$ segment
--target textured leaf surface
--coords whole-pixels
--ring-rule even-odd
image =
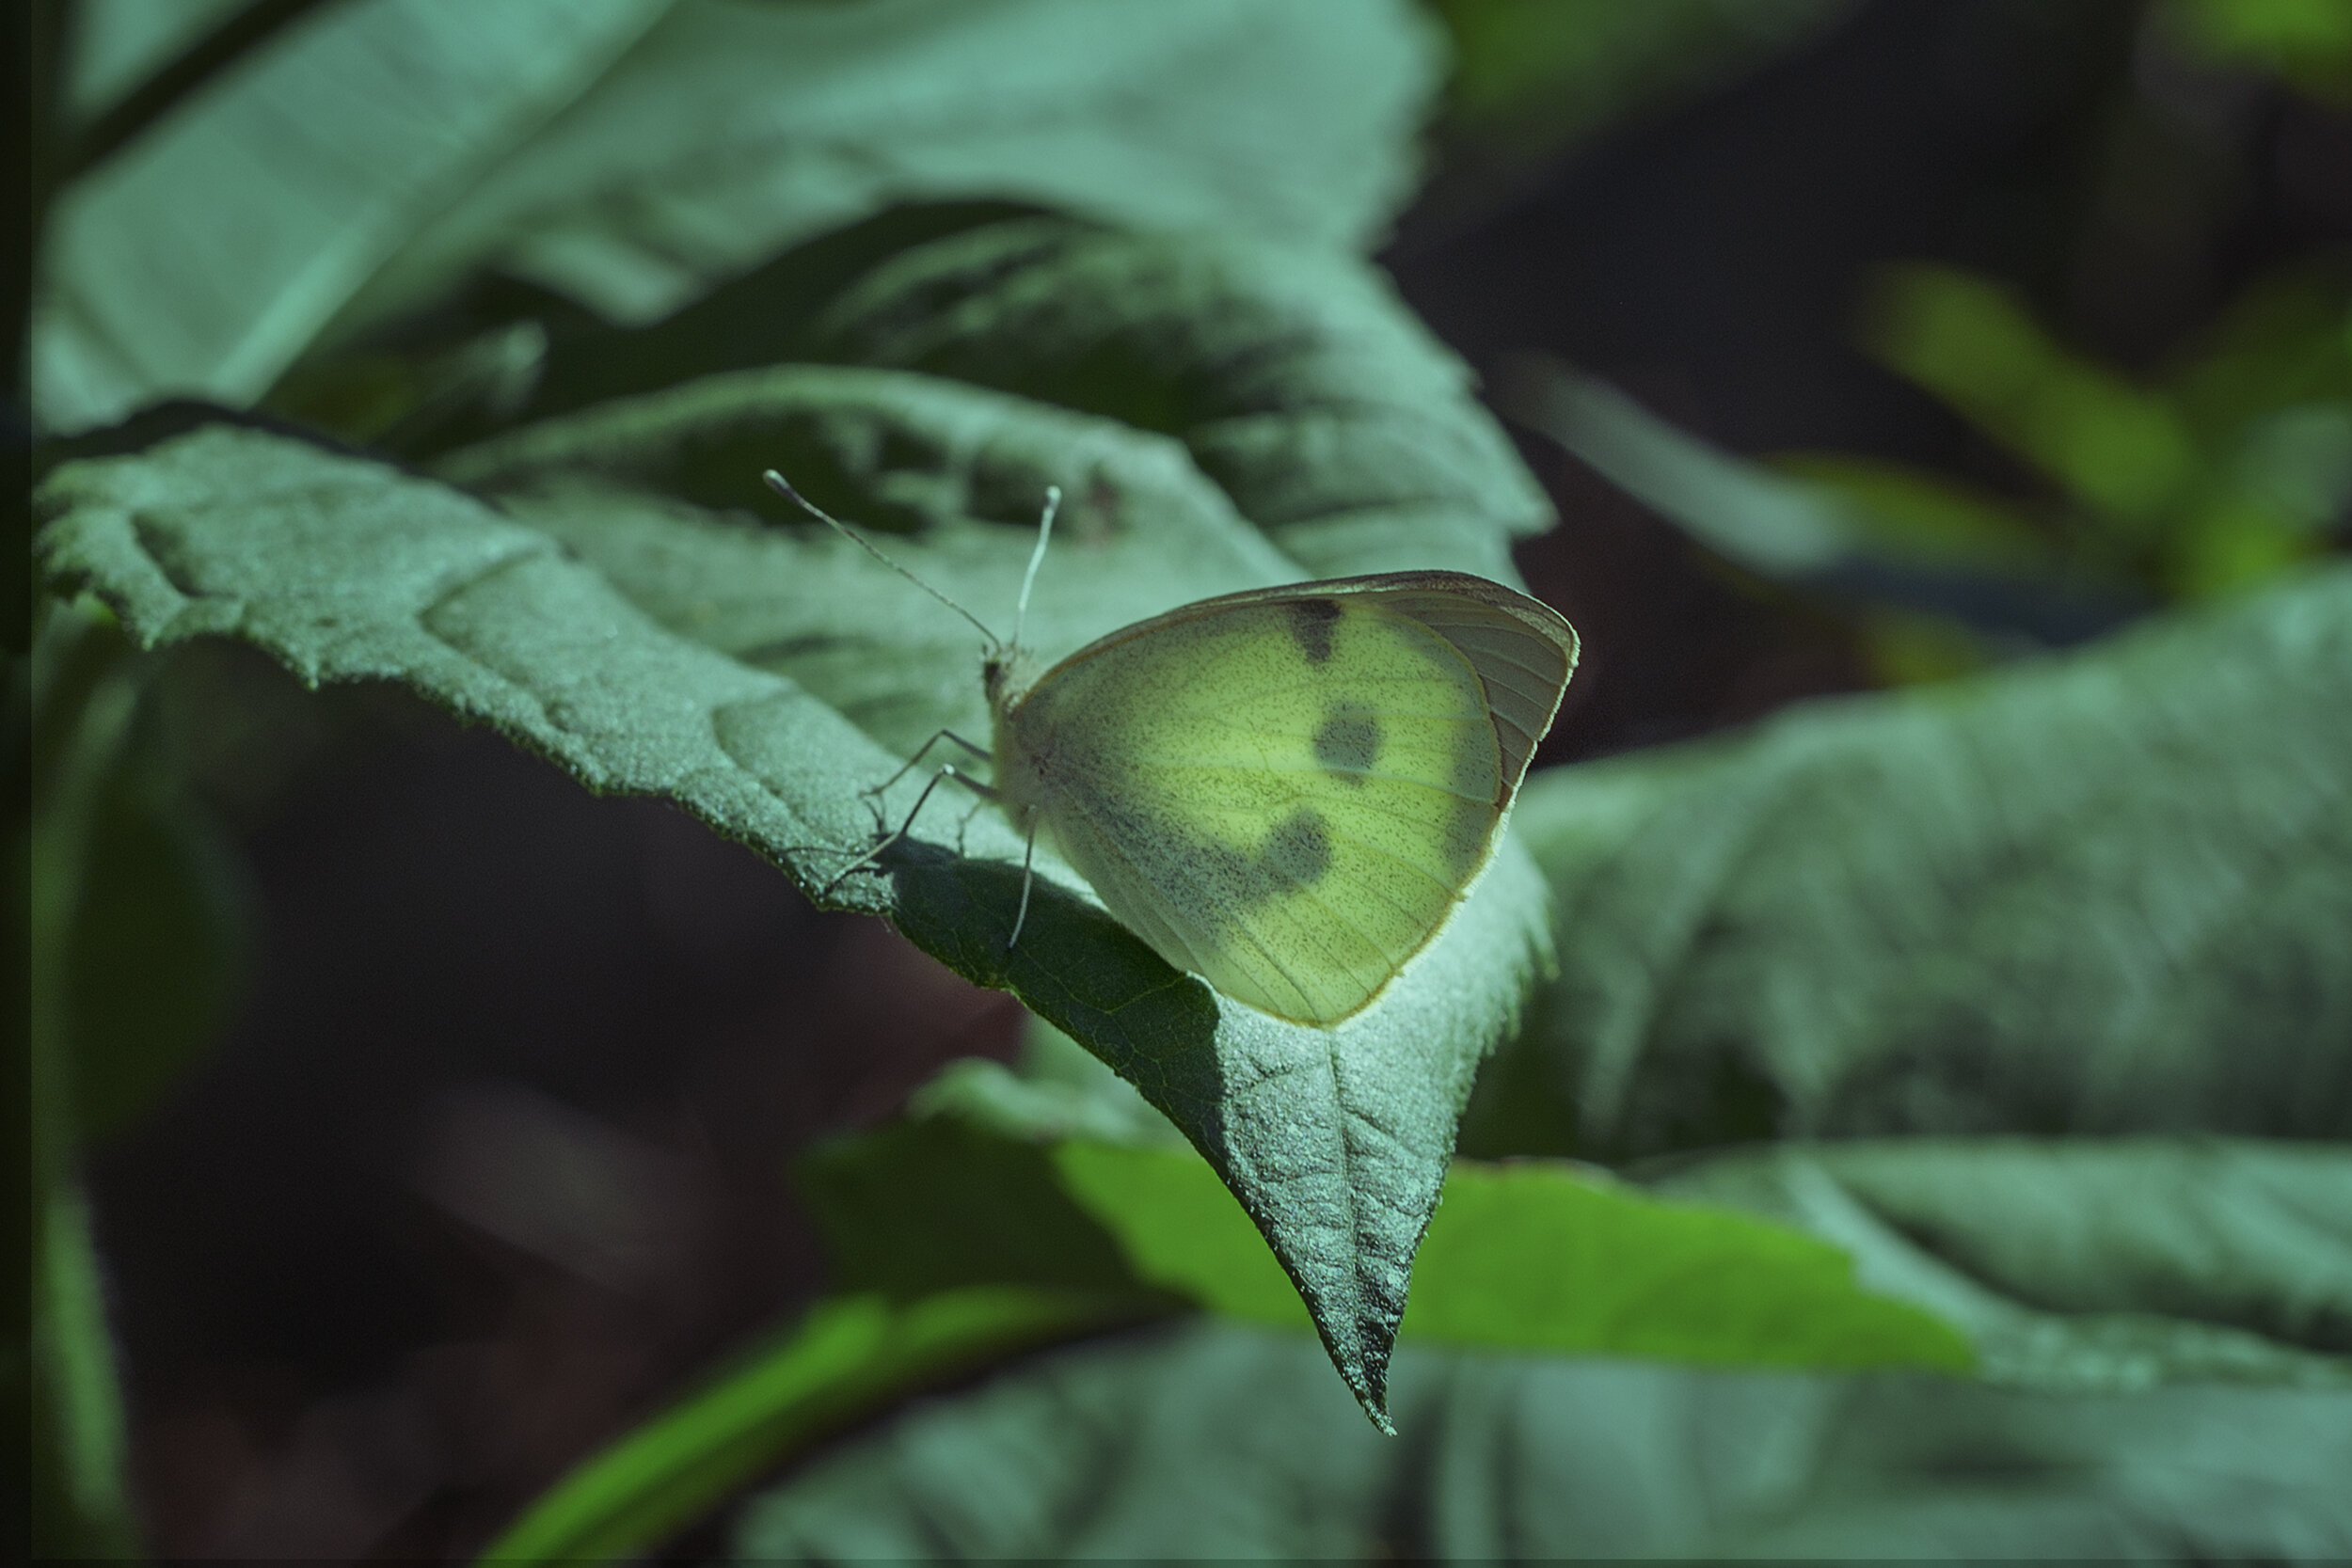
[[[1384,1444],[1339,1401],[1305,1344],[1271,1330],[1205,1323],[1058,1354],[961,1400],[917,1409],[752,1504],[738,1524],[736,1556],[744,1562],[1121,1557],[1491,1561],[1510,1558],[1902,1558],[1930,1549],[1960,1558],[2332,1558],[2352,1545],[2352,1518],[2339,1477],[2352,1457],[2352,1403],[2341,1392],[2187,1384],[2107,1395],[2047,1393],[1901,1374],[1748,1372],[1405,1348],[1397,1361],[1393,1408],[1406,1442]]]
[[[1501,1120],[1468,1139],[1471,1147],[1640,1153],[1762,1133],[2218,1131],[2341,1138],[2352,1122],[2352,572],[2335,567],[2201,615],[2153,625],[2090,650],[1928,691],[1825,704],[1782,716],[1743,736],[1551,772],[1530,782],[1518,816],[1559,899],[1563,968],[1486,1101]]]
[[[1979,1351],[1980,1376],[2035,1387],[2110,1391],[2203,1379],[2330,1387],[2352,1394],[2352,1155],[2340,1148],[2241,1140],[1894,1139],[1784,1146],[1712,1157],[1657,1176],[1655,1191],[1768,1213],[1845,1247],[1869,1287],[1915,1303],[1963,1327]]]
[[[1986,1367],[1996,1382],[1892,1372],[1762,1372],[1403,1346],[1395,1362],[1392,1408],[1404,1442],[1384,1445],[1356,1420],[1296,1338],[1225,1322],[1181,1326],[1055,1354],[954,1401],[919,1408],[810,1466],[744,1512],[736,1543],[744,1560],[1115,1555],[1389,1558],[1851,1556],[2327,1558],[2352,1546],[2352,1505],[2339,1481],[2352,1455],[2352,1366],[2341,1354],[2345,1155],[2244,1142],[2147,1139],[2115,1148],[1967,1139],[1737,1153],[1680,1162],[1659,1189],[1774,1207],[1847,1243],[1864,1234],[1819,1196],[1790,1205],[1799,1163],[1883,1228],[1914,1225],[1986,1301],[2039,1329],[2041,1358]],[[1864,1278],[1894,1256],[1863,1239]]]
[[[567,103],[662,13],[667,0],[556,0],[530,7],[453,8],[431,0],[365,0],[319,11],[63,194],[51,217],[31,361],[38,415],[54,429],[104,423],[154,398],[178,392],[239,404],[257,399],[436,211]]]
[[[821,530],[691,503],[734,496],[745,457],[820,454],[851,501],[873,496],[924,525],[902,547],[909,566],[1000,618],[1030,541],[1030,509],[1048,480],[1074,498],[1068,540],[1042,579],[1032,628],[1046,658],[1140,614],[1211,593],[1296,575],[1167,441],[950,382],[873,372],[806,370],[755,374],[580,415],[450,459],[446,471],[500,495],[503,513],[454,489],[269,436],[213,426],[134,457],[72,465],[46,490],[52,582],[97,589],[142,641],[231,634],[268,650],[307,680],[402,679],[463,715],[491,721],[597,789],[664,795],[778,860],[816,895],[873,840],[874,808],[862,799],[936,722],[970,722],[977,706],[976,637],[933,603]],[[1476,1061],[1513,1018],[1543,942],[1541,888],[1524,856],[1508,847],[1447,932],[1383,1002],[1336,1031],[1290,1026],[1233,1006],[1168,967],[1077,892],[1042,880],[1020,948],[1005,950],[1022,889],[1017,843],[1000,819],[936,807],[915,840],[832,892],[832,903],[882,913],[965,975],[1009,990],[1113,1066],[1183,1129],[1232,1187],[1299,1287],[1342,1371],[1375,1411],[1413,1253],[1435,1200]]]
[[[1437,71],[1432,29],[1400,0],[1363,4],[1337,29],[1312,5],[1173,0],[1127,12],[1075,0],[908,0],[875,6],[734,4],[734,0],[560,0],[522,7],[450,7],[434,0],[352,0],[321,8],[67,192],[54,217],[33,357],[40,418],[54,430],[100,424],[170,392],[249,404],[328,328],[341,336],[418,308],[485,267],[547,285],[617,321],[662,316],[796,242],[903,201],[978,198],[1034,203],[1153,229],[1211,229],[1306,246],[1354,247],[1374,240],[1416,172],[1411,139]]]
[[[1384,278],[1346,258],[1212,239],[1152,240],[1088,230],[1060,219],[993,224],[909,250],[849,287],[810,324],[812,356],[917,369],[1049,399],[1178,436],[1241,510],[1315,576],[1444,565],[1514,582],[1509,541],[1549,525],[1550,509],[1490,418],[1468,399],[1469,372],[1400,308]]]
[[[1515,582],[1509,543],[1549,525],[1551,511],[1496,423],[1471,397],[1469,371],[1410,317],[1380,274],[1351,258],[1220,233],[1137,234],[967,204],[904,211],[799,248],[655,327],[556,343],[534,407],[552,413],[714,370],[812,359],[911,369],[1020,394],[1180,438],[1196,464],[1278,546],[1316,576],[1445,565]]]
[[[1965,1370],[1973,1360],[1965,1338],[1926,1311],[1856,1288],[1852,1261],[1836,1245],[1724,1207],[1660,1201],[1593,1172],[1552,1162],[1454,1164],[1418,1260],[1405,1338],[1442,1343],[1737,1364],[1836,1367],[1902,1365]],[[799,1185],[823,1230],[837,1286],[905,1298],[983,1284],[1104,1291],[1161,1291],[1230,1318],[1305,1328],[1297,1301],[1216,1176],[1186,1149],[1074,1141],[1035,1145],[939,1117],[835,1144],[806,1162]]]
[[[624,322],[656,319],[783,247],[898,203],[982,197],[1048,206],[1149,230],[1211,229],[1312,247],[1355,248],[1373,243],[1417,172],[1412,138],[1438,71],[1432,29],[1399,0],[1359,5],[1339,28],[1313,4],[1188,0],[1108,10],[1082,0],[903,0],[884,6],[759,5],[685,0],[564,117],[420,233],[383,294],[417,293],[486,257]]]
[[[1516,1349],[1734,1364],[1823,1367],[1913,1366],[1965,1371],[1974,1360],[1967,1341],[1942,1320],[1856,1287],[1853,1262],[1836,1246],[1717,1208],[1661,1202],[1595,1174],[1552,1163],[1456,1163],[1421,1255],[1404,1335],[1410,1339]]]

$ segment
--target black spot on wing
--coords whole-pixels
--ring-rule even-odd
[[[1208,899],[1196,917],[1216,925],[1234,910],[1273,902],[1318,883],[1329,872],[1334,859],[1329,829],[1320,815],[1310,807],[1294,809],[1254,850],[1210,839],[1198,842],[1184,856],[1177,874]]]
[[[1326,771],[1344,783],[1359,787],[1378,758],[1382,736],[1378,721],[1372,711],[1358,705],[1343,704],[1332,708],[1315,733],[1311,743],[1317,761]]]
[[[1285,607],[1292,634],[1311,664],[1325,664],[1332,656],[1334,626],[1343,611],[1336,601],[1325,598],[1290,600]]]
[[[1260,855],[1260,864],[1268,881],[1285,889],[1309,887],[1322,879],[1330,868],[1332,858],[1328,829],[1319,814],[1303,806],[1279,825],[1266,842]]]

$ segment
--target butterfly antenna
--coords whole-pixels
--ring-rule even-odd
[[[1051,531],[1062,496],[1060,486],[1048,484],[1038,537],[1025,571],[1017,605],[1015,629],[1012,645],[1019,646],[1026,609],[1034,583],[1046,552]]]
[[[978,619],[951,598],[891,559],[854,529],[816,506],[776,470],[764,471],[763,480],[772,490],[844,535],[878,561],[955,611],[980,631],[993,651],[1008,646]]]

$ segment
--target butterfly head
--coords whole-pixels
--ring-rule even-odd
[[[1016,705],[1030,683],[1029,660],[1025,651],[1016,645],[1009,643],[992,647],[984,656],[982,667],[983,689],[992,713],[1004,713]]]

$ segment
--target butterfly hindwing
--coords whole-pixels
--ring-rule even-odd
[[[1241,594],[1187,607],[1106,638],[1051,670],[1000,721],[999,778],[1015,800],[1032,807],[1113,913],[1173,963],[1200,974],[1224,993],[1282,1018],[1328,1024],[1361,1009],[1433,936],[1484,867],[1534,743],[1549,722],[1573,660],[1573,633],[1548,610],[1483,579],[1402,574]]]

